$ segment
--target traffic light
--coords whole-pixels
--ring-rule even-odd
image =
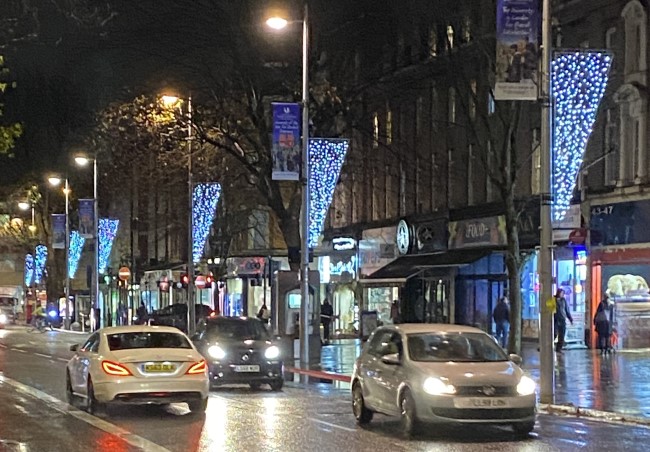
[[[183,288],[188,288],[189,284],[189,278],[188,274],[184,274],[186,273],[182,274],[181,273],[180,281]]]

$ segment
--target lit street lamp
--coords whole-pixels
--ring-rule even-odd
[[[309,243],[309,201],[310,197],[309,188],[310,171],[309,158],[309,111],[308,74],[308,50],[309,45],[308,20],[308,11],[307,2],[305,2],[302,24],[302,174],[301,178],[302,190],[301,223],[301,252],[300,275],[301,286],[300,331],[300,366],[309,369]],[[285,28],[290,22],[286,19],[279,17],[271,17],[265,23],[270,27],[277,30]],[[306,381],[308,377],[301,377]]]
[[[50,176],[47,181],[54,187],[59,187],[63,181],[64,183],[64,187],[63,191],[65,195],[65,244],[64,248],[65,254],[65,316],[64,329],[70,329],[70,312],[69,308],[70,298],[70,291],[69,262],[70,231],[69,220],[69,194],[70,192],[68,180],[67,178],[63,179],[57,176]]]
[[[94,208],[93,214],[94,218],[93,227],[93,235],[95,240],[94,247],[94,266],[92,284],[93,285],[92,292],[94,293],[94,297],[92,305],[95,308],[99,308],[99,296],[100,292],[99,287],[99,236],[98,232],[99,228],[98,207],[98,180],[97,159],[95,158],[91,159],[83,155],[79,155],[74,158],[76,164],[82,167],[87,166],[91,161],[93,164],[93,186]],[[100,327],[104,326],[102,320],[105,316],[105,311],[106,303],[104,303],[99,316],[99,319],[95,319],[95,322],[99,322]]]
[[[26,211],[30,209],[31,207],[31,223],[28,227],[28,230],[33,234],[36,232],[37,228],[35,224],[35,211],[34,206],[31,202],[23,201],[22,201],[18,203],[19,210],[20,209]]]

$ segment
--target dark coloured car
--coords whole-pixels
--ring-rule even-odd
[[[207,319],[197,325],[197,332],[192,338],[196,347],[206,359],[209,365],[209,377],[212,385],[237,384],[249,384],[252,389],[257,389],[263,384],[269,384],[273,391],[279,391],[283,385],[283,365],[279,347],[274,345],[264,324],[259,319],[240,317],[216,317]]]
[[[149,316],[152,325],[162,325],[175,327],[187,333],[187,321],[188,313],[186,304],[181,303],[177,304],[173,304],[159,310],[155,311]],[[197,324],[202,320],[213,314],[213,310],[209,306],[200,304],[195,305],[196,320]]]

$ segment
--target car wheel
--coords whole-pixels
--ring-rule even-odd
[[[352,405],[353,413],[358,424],[363,425],[367,424],[372,421],[373,416],[373,412],[366,407],[361,386],[359,383],[355,383],[353,387],[352,396]]]
[[[271,388],[272,391],[277,392],[281,390],[283,386],[283,379],[279,379],[274,381],[269,384]]]
[[[533,431],[535,425],[535,421],[530,421],[526,422],[516,423],[512,426],[515,433],[523,435],[527,435]]]
[[[208,398],[206,396],[206,398],[199,400],[194,400],[187,402],[189,410],[193,413],[203,413],[206,411],[208,402]]]
[[[76,397],[73,392],[70,375],[68,370],[66,370],[66,400],[69,405],[73,405],[74,406],[76,401]]]
[[[402,432],[408,437],[410,437],[416,433],[418,429],[418,421],[416,415],[415,402],[409,389],[404,389],[400,399],[401,422]]]
[[[260,389],[261,385],[260,383],[252,382],[254,383],[249,383],[249,385],[251,389],[256,391]]]
[[[98,401],[95,397],[94,390],[94,386],[91,379],[89,377],[87,389],[86,406],[86,411],[90,414],[94,415],[99,413],[104,408],[102,403]]]

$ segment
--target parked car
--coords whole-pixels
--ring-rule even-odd
[[[516,355],[508,356],[492,337],[477,328],[454,325],[422,324],[402,324],[381,327],[375,330],[355,364],[351,384],[353,412],[358,423],[365,424],[371,421],[374,413],[401,416],[402,430],[409,436],[423,423],[510,424],[516,432],[526,434],[534,429],[536,414],[536,383],[520,369],[521,358]]]
[[[237,384],[248,384],[253,389],[259,389],[262,384],[268,384],[273,391],[279,391],[283,386],[283,363],[279,347],[274,345],[264,324],[259,319],[242,317],[215,317],[209,318],[198,325],[196,334],[192,338],[195,345],[208,362],[210,382],[214,385]]]
[[[136,325],[104,328],[91,335],[83,345],[74,345],[69,349],[75,353],[66,366],[66,393],[68,402],[72,405],[82,400],[87,411],[91,413],[99,411],[108,404],[161,404],[186,402],[191,412],[204,412],[207,406],[209,387],[206,362],[185,334],[175,328],[160,326]]]
[[[154,312],[149,317],[151,325],[161,325],[172,326],[177,328],[184,332],[187,332],[187,316],[188,318],[187,304],[181,303],[170,305]],[[200,304],[195,304],[195,312],[197,325],[202,320],[212,315],[214,311],[209,306]]]
[[[18,301],[15,297],[0,296],[0,328],[6,327],[6,325],[15,323],[16,319],[16,310]]]

